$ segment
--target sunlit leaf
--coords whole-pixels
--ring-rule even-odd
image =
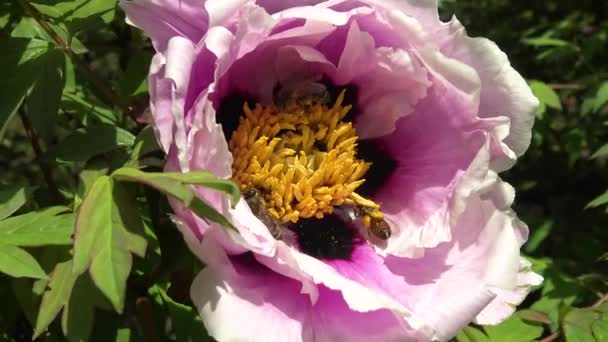
[[[0,187],[0,220],[1,220],[11,215],[15,212],[25,204],[28,197],[28,188],[24,182],[20,182],[13,184],[9,185]]]
[[[230,228],[235,228],[224,216],[215,209],[196,196],[190,185],[196,185],[210,188],[216,190],[225,192],[231,195],[233,205],[238,201],[240,194],[237,186],[230,181],[217,178],[209,172],[197,171],[186,173],[164,172],[166,173],[147,173],[131,168],[122,168],[115,171],[111,176],[117,180],[142,183],[152,187],[183,202],[186,206],[193,210],[199,217],[206,218]]]
[[[547,106],[558,110],[562,110],[561,102],[558,94],[550,87],[546,83],[539,81],[533,80],[528,83],[534,94],[539,100],[541,102]]]
[[[60,215],[66,211],[66,207],[51,207],[45,209],[13,217],[0,221],[0,243],[21,246],[63,245],[70,244],[72,241],[71,237],[75,218],[72,213]]]
[[[592,327],[593,323],[601,317],[600,314],[592,310],[584,309],[573,309],[566,314],[563,320],[563,330],[567,341],[580,342],[596,342],[593,336]]]
[[[93,185],[79,208],[76,229],[74,249],[74,273],[81,273],[90,267],[90,274],[95,284],[111,302],[116,311],[123,312],[127,278],[131,269],[132,261],[131,252],[141,255],[145,252],[146,242],[144,237],[138,233],[143,232],[143,225],[134,206],[134,201],[123,188],[120,184],[114,184],[109,176],[101,176]]]
[[[49,288],[43,295],[33,335],[38,336],[44,332],[60,311],[68,302],[72,289],[77,278],[77,275],[72,272],[72,260],[60,263],[59,262],[56,266],[50,277]]]
[[[36,38],[44,40],[53,44],[55,44],[54,40],[50,37],[46,31],[31,17],[23,17],[15,27],[11,33],[11,37],[22,38]],[[81,54],[87,52],[87,49],[79,39],[69,34],[65,25],[60,24],[48,23],[48,24],[70,47],[76,54]]]
[[[77,31],[90,25],[92,21],[99,18],[107,25],[113,19],[116,7],[117,0],[75,0],[71,1],[45,0],[35,0],[32,4],[37,10],[46,15],[66,24],[72,31]]]
[[[41,279],[47,277],[47,276],[34,257],[24,250],[16,246],[4,244],[0,242],[0,273],[4,273],[14,277],[24,277]]]
[[[530,341],[534,340],[541,336],[543,332],[543,327],[537,323],[532,323],[522,320],[522,319],[517,312],[508,319],[497,325],[488,325],[483,328],[492,342]]]
[[[170,193],[174,190],[169,187],[175,183],[190,184],[200,186],[224,192],[230,195],[231,201],[235,205],[240,198],[240,189],[231,181],[219,178],[209,172],[203,171],[194,171],[186,173],[173,172],[153,173],[147,173],[131,168],[122,168],[113,172],[113,177],[120,180],[126,180],[144,183],[154,187],[164,192]],[[188,201],[190,196],[183,191],[182,195],[177,193],[173,196]]]
[[[479,330],[473,327],[467,326],[457,335],[456,340],[459,342],[490,342],[489,337]]]

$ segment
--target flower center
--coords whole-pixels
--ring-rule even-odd
[[[343,120],[352,106],[343,104],[345,91],[341,91],[332,107],[313,99],[293,101],[288,105],[275,105],[263,106],[258,104],[252,109],[246,102],[243,106],[244,113],[229,142],[234,161],[232,168],[234,180],[248,197],[257,196],[256,211],[263,207],[279,224],[296,223],[301,219],[322,218],[333,213],[336,208],[351,208],[353,219],[358,218],[376,236],[386,240],[391,234],[378,204],[358,194],[355,190],[365,182],[364,176],[372,164],[356,157],[358,137],[352,123]]]

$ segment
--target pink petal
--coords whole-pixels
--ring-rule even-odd
[[[127,21],[131,24],[138,27],[146,32],[151,39],[157,51],[164,51],[167,47],[168,42],[172,37],[177,36],[185,37],[193,42],[198,42],[207,31],[209,19],[207,13],[201,5],[201,2],[196,0],[135,0],[131,1],[121,0],[120,5],[127,15]]]

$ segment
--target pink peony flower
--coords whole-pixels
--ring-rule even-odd
[[[193,252],[207,264],[192,286],[191,295],[210,334],[219,341],[446,341],[470,322],[496,324],[508,317],[540,278],[518,252],[528,235],[527,227],[510,208],[515,190],[498,177],[528,148],[537,100],[501,50],[488,39],[468,37],[457,18],[445,23],[439,20],[436,0],[206,0],[138,0],[121,2],[130,23],[146,31],[158,52],[152,62],[149,79],[152,110],[157,137],[167,156],[167,171],[209,170],[222,177],[234,179],[242,188],[245,197],[232,209],[224,195],[201,189],[199,195],[231,219],[239,232],[206,222],[174,200],[174,218]]]

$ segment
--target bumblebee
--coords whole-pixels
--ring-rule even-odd
[[[391,237],[392,232],[390,227],[384,218],[383,214],[376,209],[356,204],[344,204],[336,208],[335,213],[342,219],[347,222],[353,222],[358,219],[361,219],[364,225],[372,235],[381,240],[387,240]]]
[[[286,111],[301,109],[310,110],[310,108],[316,104],[327,105],[331,103],[331,97],[327,86],[322,83],[309,79],[302,80],[294,80],[283,83],[275,89],[273,96],[273,101],[279,110]]]
[[[273,216],[268,211],[265,204],[263,199],[259,195],[258,191],[254,188],[251,188],[243,192],[243,197],[249,206],[254,215],[263,222],[273,237],[278,240],[282,240],[282,226],[280,222]]]

